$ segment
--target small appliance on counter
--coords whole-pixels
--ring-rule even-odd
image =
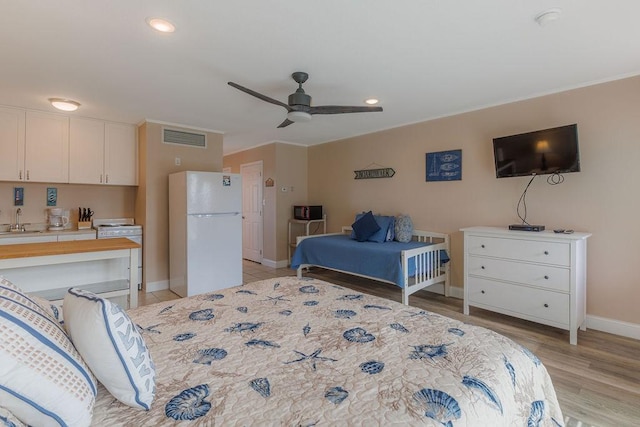
[[[48,226],[48,230],[55,231],[64,230],[69,224],[69,211],[61,208],[48,208],[48,220],[47,222]]]

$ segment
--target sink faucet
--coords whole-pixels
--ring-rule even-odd
[[[21,208],[18,208],[16,211],[16,224],[12,224],[11,227],[11,231],[25,231],[24,225],[21,225],[20,222],[20,217],[22,213]]]

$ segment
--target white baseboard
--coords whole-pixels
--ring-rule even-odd
[[[145,289],[147,293],[152,292],[163,290],[168,290],[169,288],[169,280],[160,280],[162,281],[151,282],[147,282],[145,288]]]
[[[640,324],[637,324],[599,317],[600,316],[587,315],[586,321],[587,325],[587,329],[592,329],[626,337],[640,340]]]
[[[275,268],[286,268],[289,264],[287,260],[274,261],[274,260],[263,259],[262,264],[268,267]]]

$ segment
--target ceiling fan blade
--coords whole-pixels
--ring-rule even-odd
[[[279,128],[283,128],[290,125],[291,124],[295,123],[294,122],[288,119],[286,119],[277,127]]]
[[[327,105],[323,106],[315,106],[309,108],[309,114],[339,114],[348,113],[371,112],[379,112],[383,111],[382,107],[366,106],[338,106]]]
[[[267,102],[277,105],[281,106],[287,109],[287,111],[291,111],[291,107],[288,105],[280,101],[274,99],[242,86],[237,84],[233,82],[228,82],[228,86],[229,85],[235,88],[253,96]]]

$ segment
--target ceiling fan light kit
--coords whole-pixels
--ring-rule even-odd
[[[310,121],[313,114],[337,114],[367,112],[379,112],[383,111],[382,107],[372,106],[339,106],[335,105],[315,106],[311,106],[311,96],[307,95],[301,85],[310,77],[304,72],[294,72],[292,75],[293,80],[299,85],[298,89],[288,97],[288,105],[282,102],[242,86],[233,82],[228,82],[228,85],[266,102],[283,107],[287,110],[287,118],[277,127],[280,128],[286,127],[293,123]]]
[[[287,115],[287,119],[293,122],[306,122],[310,121],[312,117],[311,116],[310,114],[302,111],[290,111]]]

